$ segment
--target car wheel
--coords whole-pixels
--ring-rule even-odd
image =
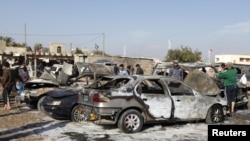
[[[80,105],[78,105],[74,107],[71,112],[71,120],[75,122],[79,122],[86,121],[87,120],[87,116],[86,112],[84,108],[84,106]]]
[[[208,111],[206,119],[206,123],[216,123],[223,122],[224,120],[224,115],[222,107],[218,105],[215,105],[211,107]]]
[[[45,112],[43,104],[43,102],[45,98],[45,96],[41,97],[38,101],[37,106],[38,111],[40,111]]]
[[[135,133],[141,131],[143,124],[143,118],[141,114],[141,113],[136,110],[128,110],[124,112],[119,119],[118,123],[118,127],[121,128],[119,129],[125,133]]]

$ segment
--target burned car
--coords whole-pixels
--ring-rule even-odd
[[[73,65],[72,64],[64,63],[61,70],[56,74],[58,75],[54,75],[55,73],[51,74],[50,72],[46,71],[37,79],[32,80],[26,83],[25,85],[25,89],[23,94],[24,98],[23,98],[26,103],[33,107],[37,107],[38,110],[43,110],[42,106],[41,108],[41,103],[48,92],[56,88],[62,88],[75,87],[75,86],[79,87],[83,87],[94,81],[88,78],[91,77],[95,79],[105,75],[111,74],[112,76],[112,68],[102,65],[99,64],[85,63],[78,62]]]
[[[116,76],[112,75],[112,76],[107,75],[102,77],[101,77],[96,81],[84,87],[79,87],[75,85],[71,87],[54,89],[54,90],[47,93],[45,98],[43,101],[42,105],[45,113],[57,119],[68,119],[75,122],[79,122],[88,120],[87,114],[83,108],[82,104],[83,104],[87,97],[82,95],[83,91],[87,93],[95,89],[99,89],[99,90],[103,89],[103,90],[108,88],[104,86],[100,86],[107,83],[113,83],[110,87],[111,90],[111,87],[116,88],[120,87],[127,82],[132,78],[125,76]]]
[[[217,76],[218,71],[220,68],[221,63],[214,64],[210,64],[190,63],[180,63],[179,65],[181,66],[184,71],[184,77],[190,72],[195,70],[199,70],[202,72],[203,72],[213,79],[214,81],[221,90],[221,95],[226,95],[225,91],[223,84],[223,80],[218,79]],[[248,66],[244,65],[234,64],[234,66],[237,70],[237,94],[235,107],[238,108],[247,108],[248,106],[248,93],[249,87],[247,86],[245,86],[238,82],[241,76],[241,73],[244,69],[246,73],[247,71],[246,67]],[[154,69],[153,67],[152,75],[161,75],[168,76],[169,69],[172,67],[172,62],[163,62],[155,65]]]
[[[218,123],[224,121],[225,111],[227,104],[225,97],[221,97],[220,90],[211,78],[199,71],[195,71],[188,74],[184,82],[176,79],[163,76],[143,76],[139,75],[125,76],[105,76],[82,89],[77,91],[70,90],[68,91],[58,89],[49,92],[43,102],[44,109],[51,115],[63,114],[67,113],[72,120],[81,118],[82,119],[77,121],[87,120],[94,121],[94,123],[103,125],[106,124],[116,124],[124,133],[133,133],[141,131],[144,124],[151,123],[160,123],[184,121],[204,120],[208,123]]]

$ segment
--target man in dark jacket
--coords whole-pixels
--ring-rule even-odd
[[[171,69],[170,67],[169,76],[171,77],[178,78],[176,79],[183,80],[183,70],[179,65],[178,60],[174,60],[173,63],[173,65]]]
[[[139,75],[144,75],[144,71],[139,64],[136,64],[136,74]]]
[[[12,82],[11,72],[9,68],[10,66],[8,62],[4,62],[2,67],[3,69],[3,75],[1,83],[3,88],[2,97],[3,98],[4,110],[9,110],[10,108],[9,95],[11,91],[12,85],[13,85]]]

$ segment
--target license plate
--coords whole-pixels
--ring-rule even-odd
[[[84,95],[83,99],[84,101],[88,101],[88,96],[86,95]]]

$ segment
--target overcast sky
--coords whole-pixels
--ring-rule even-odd
[[[17,42],[24,43],[26,38],[27,45],[33,47],[35,43],[42,43],[44,47],[48,47],[50,42],[63,43],[67,44],[67,50],[77,47],[91,50],[95,50],[95,43],[99,46],[99,50],[105,50],[106,53],[112,55],[123,55],[135,57],[137,56],[144,57],[151,57],[161,59],[165,57],[169,48],[180,48],[181,45],[190,47],[193,51],[197,50],[202,52],[202,57],[207,58],[209,49],[213,50],[211,55],[230,54],[248,55],[250,44],[250,15],[249,0],[75,0],[71,1],[67,0],[43,0],[39,1],[29,0],[7,0],[1,1],[0,8],[0,36],[10,36]]]

